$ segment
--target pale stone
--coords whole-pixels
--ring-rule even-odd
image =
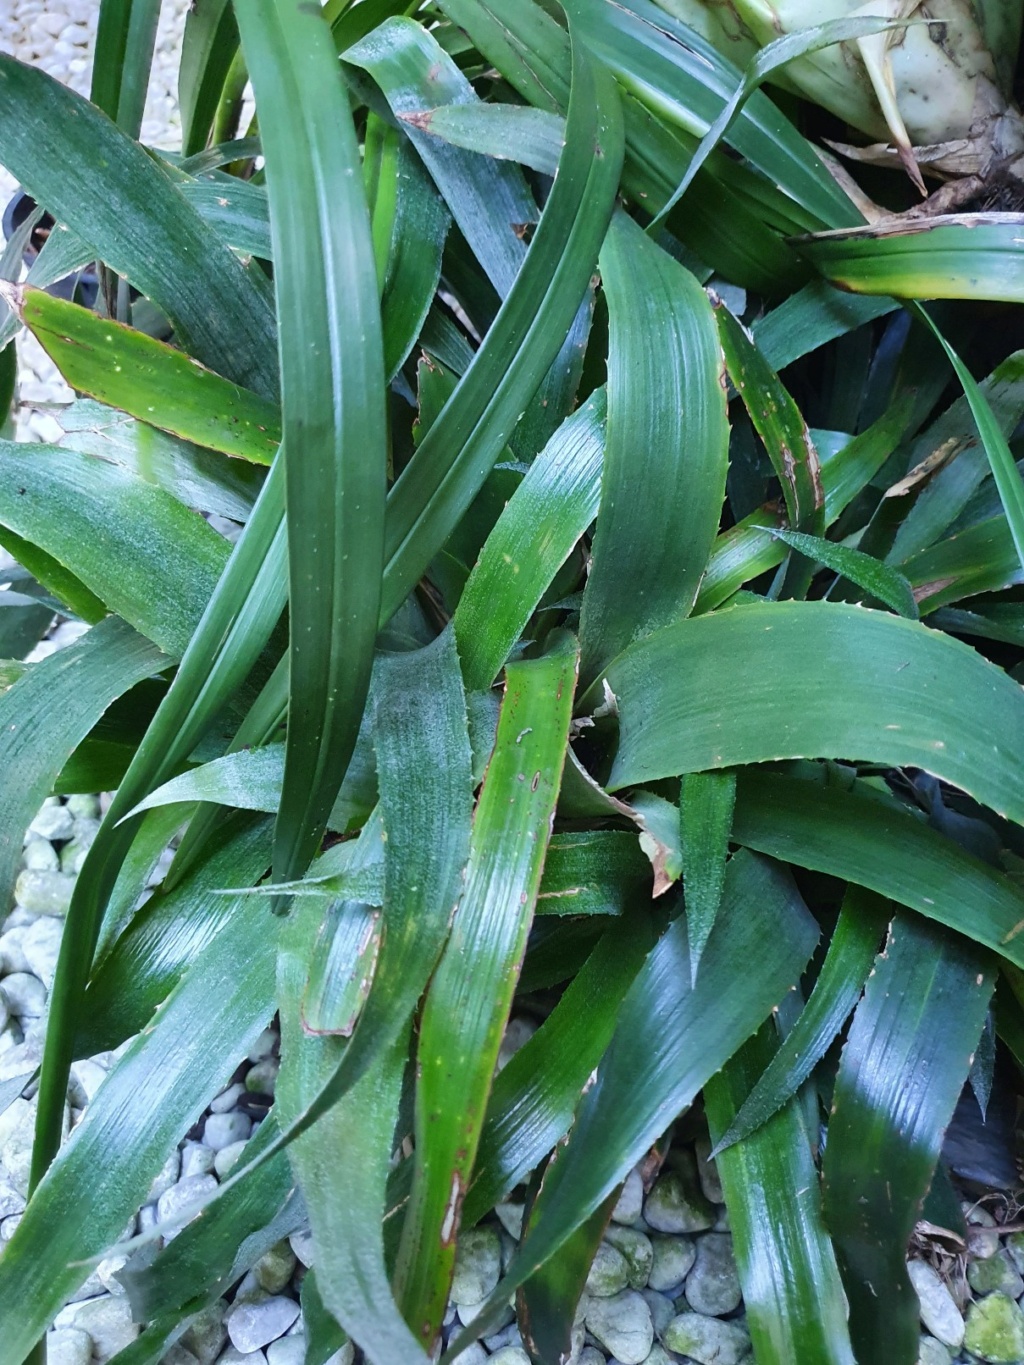
[[[76,1305],[73,1326],[88,1333],[93,1342],[94,1360],[101,1363],[109,1360],[134,1341],[141,1331],[141,1326],[133,1321],[129,1304],[126,1298],[103,1295]]]
[[[653,1344],[654,1334],[650,1311],[646,1302],[637,1291],[628,1289],[612,1297],[592,1299],[587,1310],[586,1325],[593,1336],[624,1365],[639,1365],[648,1355]]]
[[[686,1280],[686,1298],[693,1310],[712,1316],[723,1316],[734,1310],[741,1301],[741,1289],[734,1256],[731,1234],[710,1233],[697,1240],[695,1263]]]
[[[644,1194],[642,1180],[636,1169],[630,1171],[624,1182],[617,1201],[611,1215],[611,1222],[629,1225],[636,1223],[642,1214]]]
[[[745,1329],[737,1324],[691,1312],[679,1314],[669,1325],[663,1335],[663,1343],[669,1350],[689,1357],[699,1365],[743,1365],[750,1350],[750,1337]]]
[[[227,1146],[216,1152],[214,1162],[214,1169],[218,1178],[225,1179],[241,1157],[247,1144],[245,1141],[238,1141]]]
[[[215,1152],[239,1142],[244,1142],[250,1137],[252,1126],[251,1119],[246,1115],[238,1112],[222,1113],[213,1113],[205,1122],[203,1133],[203,1142]]]
[[[653,1249],[650,1238],[636,1228],[611,1224],[606,1231],[605,1238],[625,1259],[628,1273],[628,1287],[640,1290],[646,1286],[653,1266]]]
[[[959,1350],[964,1340],[964,1322],[949,1290],[933,1267],[921,1260],[915,1259],[909,1262],[907,1268],[920,1302],[920,1315],[922,1323],[929,1333],[955,1350]]]
[[[452,1300],[459,1306],[468,1306],[480,1304],[488,1297],[497,1284],[500,1276],[500,1242],[495,1229],[487,1227],[477,1227],[465,1230],[458,1239],[451,1293]]]
[[[694,1158],[689,1153],[681,1152],[675,1169],[661,1174],[645,1201],[644,1218],[651,1227],[660,1232],[679,1234],[706,1230],[714,1225],[715,1217],[713,1209],[700,1190]]]
[[[294,1300],[281,1296],[271,1296],[259,1302],[235,1304],[229,1312],[226,1319],[229,1337],[233,1346],[240,1351],[250,1354],[282,1336],[299,1316],[299,1305]]]
[[[696,1260],[696,1249],[692,1240],[684,1236],[656,1236],[651,1238],[653,1253],[653,1262],[647,1283],[652,1290],[671,1291],[681,1285]]]
[[[93,1343],[88,1333],[75,1328],[65,1328],[48,1332],[46,1338],[46,1365],[89,1365],[92,1359]]]
[[[616,1248],[602,1241],[598,1246],[586,1282],[586,1293],[598,1297],[612,1297],[628,1287],[629,1276],[627,1260]]]

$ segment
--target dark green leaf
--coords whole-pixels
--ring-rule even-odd
[[[723,357],[708,299],[695,278],[656,245],[624,214],[614,216],[599,261],[609,313],[608,414],[599,516],[581,614],[582,677],[585,683],[631,642],[688,614],[693,605],[721,517],[728,457],[728,432]],[[668,391],[676,396],[668,405],[658,397]]]
[[[783,529],[774,532],[776,537],[814,562],[823,565],[844,577],[901,615],[913,619],[918,619],[918,608],[910,585],[904,576],[870,555],[820,537]]]
[[[105,605],[174,657],[182,655],[215,587],[228,556],[229,546],[204,520],[161,489],[152,486],[112,464],[62,448],[0,443],[0,524],[49,553],[99,597]]]
[[[131,137],[139,137],[151,69],[160,9],[160,0],[102,0],[98,20],[90,97],[91,101]]]
[[[953,928],[1024,966],[1024,942],[1017,941],[1024,924],[1024,895],[1014,882],[917,818],[899,803],[860,784],[848,791],[835,784],[807,781],[780,774],[749,771],[740,780],[733,832],[734,840],[774,856],[855,882]]]
[[[748,1325],[759,1365],[788,1365],[805,1360],[827,1365],[855,1365],[846,1320],[846,1307],[834,1252],[822,1222],[818,1176],[810,1142],[797,1101],[792,1100],[753,1135],[718,1156],[717,1165],[728,1209]],[[720,1141],[759,1072],[775,1064],[769,1023],[705,1085],[704,1098],[713,1140]]]
[[[486,1332],[490,1313],[506,1301],[509,1293],[552,1256],[576,1227],[589,1218],[676,1117],[796,983],[814,947],[818,929],[785,872],[767,861],[742,852],[730,861],[722,906],[705,950],[696,986],[691,986],[685,918],[676,919],[651,952],[622,1004],[612,1042],[579,1108],[571,1134],[544,1176],[535,1224],[494,1295],[475,1318],[471,1334]],[[757,959],[757,974],[737,973],[735,963]],[[458,1338],[449,1349],[449,1360],[460,1345]]]
[[[166,313],[185,347],[205,364],[238,383],[269,397],[277,390],[277,374],[272,307],[257,267],[244,265],[229,247],[207,233],[200,219],[156,161],[85,100],[43,72],[2,53],[0,57],[0,136],[5,166],[54,217],[73,228],[112,269],[132,283]],[[41,126],[60,131],[44,152],[37,131]]]
[[[157,648],[116,617],[107,619],[64,650],[37,664],[0,695],[0,769],[5,774],[6,794],[0,813],[0,895],[8,902],[16,875],[25,831],[53,785],[64,763],[115,699],[169,662]]]
[[[468,579],[453,619],[467,688],[489,687],[557,572],[596,515],[600,497],[600,483],[604,449],[604,393],[599,391],[561,425],[529,470],[492,530]]]
[[[380,600],[387,453],[382,338],[370,225],[351,115],[328,26],[319,11],[294,0],[269,0],[236,10],[244,53],[259,108],[276,260],[275,277],[280,343],[289,572],[289,712],[283,789],[275,836],[274,878],[287,881],[302,873],[315,853],[353,751],[368,690]]]
[[[781,484],[789,519],[794,529],[814,534],[823,528],[825,504],[818,457],[805,422],[794,401],[743,328],[720,301],[714,310],[730,376],[766,449]]]
[[[715,921],[723,892],[736,789],[736,774],[727,770],[723,772],[691,773],[683,778],[680,803],[680,828],[682,847],[682,870],[691,961],[692,982],[696,981],[700,958]]]
[[[905,1265],[907,1245],[932,1179],[944,1132],[965,1081],[987,1011],[994,978],[988,955],[943,929],[912,915],[897,916],[852,1022],[836,1081],[823,1168],[825,1217],[834,1242],[850,1307],[850,1334],[859,1360],[886,1359],[897,1365],[912,1365],[918,1357],[920,1304]]]
[[[589,288],[592,271],[612,211],[621,161],[622,129],[618,97],[611,79],[578,47],[574,49],[574,92],[559,171],[523,267],[461,384],[399,478],[389,500],[386,542],[388,565],[383,614],[388,617],[409,592],[483,484],[510,431],[555,358]]]
[[[584,1087],[611,1039],[621,1003],[651,946],[652,931],[649,921],[637,904],[628,917],[606,930],[547,1019],[499,1073],[492,1088],[472,1181],[463,1209],[463,1225],[471,1226],[524,1179],[567,1132]]]
[[[399,1301],[419,1340],[429,1349],[440,1327],[452,1275],[460,1209],[469,1184],[498,1051],[535,906],[566,745],[578,659],[574,640],[565,636],[541,659],[509,665],[497,737],[476,811],[464,887],[445,951],[431,982],[419,1029],[415,1172],[396,1270]]]
[[[838,1034],[859,998],[889,919],[884,899],[853,885],[847,891],[821,971],[808,1000],[779,1047],[751,1049],[764,1055],[764,1064],[753,1072],[744,1086],[724,1085],[723,1091],[737,1092],[735,1110],[726,1117],[724,1104],[721,1109],[722,1121],[716,1124],[716,1156],[761,1128],[794,1096]],[[740,1154],[739,1167],[742,1171],[754,1145]],[[785,1130],[792,1126],[792,1116],[778,1126]],[[769,1151],[776,1145],[774,1136],[765,1140]],[[751,1069],[739,1067],[740,1074]]]
[[[918,766],[960,787],[1008,818],[1024,822],[1024,783],[1014,745],[1024,720],[1024,697],[1016,683],[969,648],[903,618],[837,603],[790,602],[741,606],[677,623],[632,647],[609,667],[605,677],[619,704],[620,740],[609,786],[614,789],[675,774],[790,757],[840,757],[887,764]],[[597,700],[594,688],[582,704]]]

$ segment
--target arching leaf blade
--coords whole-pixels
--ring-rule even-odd
[[[1024,697],[1012,679],[968,648],[913,621],[858,607],[826,602],[788,602],[745,605],[680,622],[631,647],[604,673],[618,704],[620,739],[609,786],[613,790],[669,775],[791,757],[831,757],[920,767],[963,789],[1008,818],[1024,821],[1024,783],[1015,748],[1024,718]],[[593,690],[581,703],[585,708],[596,694]]]
[[[919,1299],[905,1268],[906,1249],[932,1179],[945,1130],[966,1079],[986,1015],[995,979],[989,955],[950,932],[915,916],[898,914],[853,1019],[837,1077],[823,1167],[824,1216],[834,1243],[850,1307],[850,1336],[859,1360],[882,1353],[896,1365],[913,1365],[919,1350]]]

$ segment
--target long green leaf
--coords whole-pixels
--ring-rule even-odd
[[[652,222],[652,227],[666,217],[685,192],[706,160],[729,131],[746,102],[771,74],[793,60],[841,42],[905,26],[908,21],[904,19],[889,20],[872,16],[853,16],[832,20],[784,34],[763,46],[750,60],[735,91],[704,135],[680,184]]]
[[[120,823],[142,796],[163,779],[193,750],[220,710],[247,677],[283,608],[282,463],[277,459],[217,587],[183,655],[181,665],[112,802],[79,875],[68,913],[50,1000],[50,1014],[41,1075],[31,1179],[33,1188],[38,1184],[59,1147],[67,1080],[85,989],[105,911],[141,817]]]
[[[715,543],[697,601],[696,612],[704,612],[720,605],[748,580],[779,565],[784,556],[774,531],[783,528],[783,516],[761,508],[718,536]],[[847,505],[871,480],[895,449],[910,420],[911,398],[902,394],[883,416],[831,457],[822,459],[821,477],[825,498],[825,524],[831,525]]]
[[[423,1365],[427,1357],[397,1311],[388,1281],[382,1237],[388,1167],[398,1108],[406,1049],[406,1023],[399,1038],[336,1105],[292,1145],[291,1158],[307,1196],[317,1259],[317,1286],[324,1304],[356,1339],[375,1365],[401,1360]],[[320,925],[320,911],[315,901],[299,901],[283,927],[278,974],[282,1029],[282,1065],[275,1092],[282,1125],[293,1128],[340,1066],[346,1045],[343,1039],[309,1037],[301,1026],[301,1007],[309,956]],[[345,1166],[339,1172],[338,1153],[345,1152]]]
[[[736,787],[736,777],[733,771],[688,774],[683,778],[680,797],[680,830],[682,846],[682,870],[691,961],[691,977],[695,983],[701,956],[715,921],[723,893]]]
[[[805,1360],[827,1365],[855,1365],[846,1319],[846,1308],[835,1255],[823,1224],[818,1179],[810,1142],[797,1101],[792,1100],[763,1127],[716,1158],[728,1209],[747,1320],[759,1365],[786,1365]],[[774,1063],[769,1024],[765,1026],[704,1088],[705,1105],[713,1140],[720,1140],[759,1071]]]
[[[186,506],[244,523],[248,519],[265,476],[261,469],[244,461],[225,461],[220,454],[179,439],[89,399],[78,399],[62,411],[58,420],[65,434],[60,445],[119,464],[147,482],[162,487]]]
[[[676,919],[651,952],[622,1004],[613,1041],[582,1101],[570,1137],[546,1173],[537,1204],[542,1211],[494,1295],[475,1318],[470,1333],[481,1335],[510,1292],[553,1255],[575,1228],[599,1207],[675,1118],[795,984],[814,947],[818,929],[784,871],[755,855],[740,853],[730,863],[722,905],[704,954],[696,986],[691,985],[685,918]],[[756,958],[760,967],[755,975],[737,973],[735,964]],[[451,1359],[465,1341],[455,1340],[445,1358]]]
[[[169,663],[156,647],[120,620],[112,617],[101,623],[69,647],[32,668],[0,695],[0,769],[5,773],[6,796],[0,811],[0,894],[7,903],[17,871],[25,831],[52,787],[62,766],[114,700],[143,679]]]
[[[605,676],[618,704],[620,739],[609,785],[612,790],[674,774],[793,757],[842,757],[886,764],[919,766],[958,786],[1008,818],[1024,822],[1024,787],[1016,741],[1024,721],[1024,697],[1016,683],[969,648],[903,618],[836,603],[791,602],[742,606],[678,623],[633,646],[608,668]],[[584,707],[598,695],[592,688]]]
[[[202,445],[266,465],[271,462],[280,440],[280,415],[276,405],[231,383],[166,344],[41,291],[28,289],[11,296],[22,318],[72,387],[149,423]]]
[[[922,615],[928,615],[950,602],[956,602],[976,594],[1006,588],[1024,581],[1024,566],[1005,516],[1000,514],[947,537],[909,559],[901,568],[912,588]]]
[[[722,1105],[722,1121],[716,1124],[715,1157],[761,1128],[793,1097],[835,1039],[857,1002],[888,923],[887,902],[853,885],[847,891],[821,972],[808,1000],[778,1049],[770,1049],[759,1072],[750,1076],[727,1119]],[[791,1120],[779,1126],[789,1128]],[[745,1164],[741,1153],[740,1171]],[[768,1142],[769,1151],[776,1144]]]
[[[729,101],[743,74],[698,34],[646,0],[625,0],[620,4],[588,4],[586,34],[625,85],[661,115],[702,137]],[[725,139],[768,179],[820,221],[834,227],[853,223],[859,215],[850,200],[822,165],[813,147],[801,136],[769,98],[755,90],[741,108]]]
[[[622,116],[613,82],[578,44],[574,48],[574,80],[563,155],[553,187],[524,265],[465,377],[397,481],[389,501],[386,546],[388,569],[383,615],[389,616],[406,596],[448,536],[483,483],[514,424],[551,365],[589,288],[591,275],[612,210],[622,156]]]
[[[887,1359],[895,1365],[912,1365],[918,1356],[920,1304],[906,1269],[906,1248],[932,1179],[945,1130],[966,1079],[987,1011],[995,978],[987,955],[946,931],[911,915],[897,916],[853,1020],[836,1081],[823,1168],[825,1216],[836,1250],[850,1307],[850,1334],[858,1360]]]
[[[47,552],[86,585],[108,609],[118,614],[173,657],[182,655],[223,570],[230,547],[203,519],[166,493],[110,463],[61,448],[0,442],[0,524]]]
[[[839,786],[771,773],[745,772],[739,786],[732,836],[739,842],[788,861],[852,881],[950,927],[1024,966],[1024,943],[1018,940],[1024,924],[1024,897],[1013,881],[935,830],[895,801],[861,786],[848,791]]]
[[[129,1217],[142,1201],[170,1151],[197,1118],[273,1015],[275,939],[265,909],[254,902],[226,922],[223,930],[207,948],[201,970],[188,973],[168,999],[153,1027],[140,1035],[114,1069],[33,1196],[17,1232],[0,1259],[0,1327],[10,1365],[19,1365],[60,1307],[89,1275],[89,1260],[99,1256],[120,1236]],[[210,973],[215,973],[223,988],[210,994]]]
[[[237,815],[222,831],[220,840],[210,847],[208,857],[174,891],[154,894],[133,918],[94,972],[85,994],[76,1050],[84,1056],[115,1047],[149,1025],[162,1002],[195,961],[200,960],[230,917],[237,912],[243,898],[222,896],[216,889],[222,885],[247,886],[261,878],[269,864],[268,821]]]
[[[380,599],[384,516],[386,450],[383,357],[375,264],[354,130],[328,26],[319,13],[294,0],[263,0],[236,11],[244,52],[260,112],[276,263],[275,280],[279,323],[289,568],[289,719],[283,791],[275,838],[275,876],[286,881],[303,871],[317,849],[352,753],[369,684]]]
[[[295,1199],[295,1181],[285,1158],[265,1167],[260,1181],[240,1183],[203,1217],[186,1225],[174,1239],[166,1244],[154,1261],[140,1258],[141,1264],[130,1263],[119,1275],[137,1319],[147,1321],[178,1316],[226,1293],[234,1279],[240,1250],[245,1242],[245,1259],[257,1260],[265,1246],[253,1253],[253,1242],[259,1243],[261,1230],[274,1223],[280,1212],[291,1206],[295,1229],[304,1221],[300,1201]],[[276,1115],[272,1110],[251,1140],[256,1148],[267,1144],[278,1134]]]
[[[204,229],[201,219],[154,160],[89,103],[37,68],[25,66],[6,54],[0,54],[0,132],[5,166],[54,217],[73,228],[112,269],[132,283],[167,314],[185,348],[205,364],[234,381],[269,397],[277,390],[277,374],[272,307],[257,267],[244,265],[230,249]],[[50,151],[42,153],[38,128],[51,129]]]
[[[751,330],[758,349],[773,368],[780,371],[804,355],[896,309],[899,305],[892,299],[850,295],[817,278],[755,322]]]
[[[467,581],[453,619],[467,686],[472,689],[490,686],[554,576],[597,514],[604,447],[605,394],[600,390],[563,423],[533,464],[494,526]]]
[[[805,421],[792,398],[742,327],[723,304],[717,303],[715,312],[729,373],[771,460],[780,481],[790,521],[795,530],[816,534],[823,526],[825,499],[818,457]]]
[[[160,10],[160,0],[102,0],[98,20],[90,100],[131,137],[139,137],[150,75]]]
[[[414,20],[396,17],[385,21],[358,44],[345,51],[345,60],[369,72],[380,86],[445,199],[455,221],[501,299],[506,297],[526,257],[526,246],[516,226],[534,222],[538,212],[519,167],[459,149],[419,131],[417,115],[435,105],[475,106],[479,100],[468,80],[430,31]]]
[[[920,310],[945,351],[963,388],[988,458],[1013,540],[1022,565],[1024,567],[1024,481],[1017,467],[1002,430],[984,394],[966,366],[941,333],[925,310]]]
[[[872,556],[844,545],[829,541],[820,536],[812,536],[780,528],[774,534],[791,548],[800,552],[809,560],[833,570],[903,616],[917,620],[918,610],[911,587],[904,576]]]
[[[510,665],[496,740],[476,813],[464,889],[448,943],[429,990],[421,1021],[418,1060],[415,1173],[396,1269],[399,1301],[419,1340],[429,1349],[440,1327],[452,1274],[460,1212],[471,1175],[497,1055],[536,900],[567,740],[578,655],[570,636],[539,660]]]
[[[366,1071],[366,1083],[376,1080],[380,1067],[394,1068],[400,1062],[385,1060],[404,1032],[443,948],[470,849],[472,785],[465,705],[453,638],[450,632],[423,651],[389,658],[375,700],[375,728],[385,835],[386,878],[383,946],[369,997],[352,1040],[325,1086],[291,1119],[286,1137],[357,1084],[341,1102],[345,1113],[365,1102],[366,1087],[357,1078]],[[383,1308],[352,1297],[351,1266],[365,1264],[370,1278],[375,1257],[384,1252],[373,1240],[361,1251],[362,1234],[351,1218],[351,1189],[337,1184],[329,1166],[323,1175],[308,1175],[305,1184],[306,1195],[353,1245],[340,1253],[335,1235],[319,1245],[318,1282],[322,1296],[353,1336],[373,1353],[386,1350],[378,1335]],[[400,1337],[403,1329],[392,1304],[393,1329]],[[324,1142],[320,1120],[312,1132],[314,1140]],[[354,1169],[353,1182],[363,1179]]]
[[[463,1225],[472,1225],[525,1178],[568,1131],[583,1088],[611,1040],[622,1000],[652,944],[649,919],[634,905],[631,913],[606,931],[547,1019],[498,1074],[491,1092],[472,1181],[463,1208]]]
[[[600,509],[581,615],[582,676],[585,682],[634,640],[687,615],[692,608],[720,520],[728,458],[728,432],[723,357],[710,304],[696,279],[649,239],[622,213],[613,218],[599,261],[609,312],[608,414]],[[676,396],[670,404],[661,400],[666,392]]]
[[[918,219],[898,218],[863,227],[825,232],[799,239],[799,248],[829,281],[857,293],[888,295],[903,299],[989,299],[1001,302],[1024,302],[1024,258],[1019,239],[1020,228],[1015,215],[997,214],[943,215]]]
[[[560,1361],[571,1358],[573,1325],[590,1270],[618,1195],[615,1190],[561,1245],[558,1256],[548,1259],[517,1292],[517,1316],[524,1343],[532,1359],[543,1361]],[[529,1235],[529,1223],[524,1225],[524,1237]]]
[[[897,531],[887,562],[898,565],[935,542],[953,524],[991,468],[984,442],[979,439],[966,393],[958,398],[912,442],[907,463],[915,469],[937,454],[947,457],[924,482]],[[1010,437],[1024,414],[1024,352],[1016,351],[1003,361],[978,385],[1005,437]]]
[[[382,293],[383,339],[386,378],[392,379],[406,360],[419,335],[438,286],[444,245],[450,224],[450,215],[408,143],[402,138],[387,164],[389,194],[383,197],[389,201],[392,211],[386,216],[387,234]],[[376,239],[380,211],[375,205],[373,226]],[[382,198],[378,190],[378,206]]]
[[[178,79],[178,94],[182,126],[182,152],[187,156],[198,153],[204,148],[211,133],[230,68],[238,51],[239,41],[233,6],[228,0],[209,0],[189,9],[186,14]]]

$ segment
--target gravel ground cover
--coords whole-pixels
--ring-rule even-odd
[[[710,1365],[741,1365],[752,1360],[728,1222],[706,1135],[695,1118],[683,1122],[665,1165],[646,1189],[638,1171],[628,1178],[592,1270],[579,1309],[569,1365],[663,1365],[674,1361]],[[99,823],[104,797],[84,795],[46,801],[27,834],[14,906],[0,922],[0,1082],[33,1075],[40,1060],[48,995],[73,882]],[[993,1215],[1007,1212],[999,1203],[968,1207],[968,1255],[916,1257],[910,1271],[921,1301],[921,1365],[1024,1361],[1024,1232],[1003,1231]],[[299,1294],[313,1254],[308,1234],[302,1227],[265,1254],[226,1298],[198,1317],[164,1359],[170,1365],[302,1365],[307,1355]],[[126,1235],[168,1218],[226,1177],[272,1103],[278,1066],[278,1034],[269,1028],[169,1159]],[[95,0],[8,0],[0,9],[0,45],[87,94],[98,5]],[[125,1262],[113,1256],[100,1264],[60,1315],[48,1338],[49,1365],[96,1365],[112,1359],[139,1334],[118,1274]],[[520,1232],[523,1208],[514,1198],[461,1240],[444,1339],[469,1321],[496,1283]],[[0,1116],[0,1256],[24,1209],[34,1117],[33,1084],[29,1084]],[[143,138],[155,145],[175,145],[177,53],[186,7],[184,0],[164,0]],[[73,396],[37,343],[20,337],[20,439],[51,441],[60,435],[50,407]],[[461,1357],[467,1365],[529,1365],[510,1307],[506,1324]],[[122,1049],[77,1062],[68,1092],[68,1127],[73,1129]],[[67,645],[82,629],[74,622],[57,622],[32,658]],[[530,1035],[528,1021],[515,1020],[505,1045],[505,1058]],[[0,199],[5,204],[17,187],[0,169]],[[353,1365],[354,1351],[346,1345],[328,1365]],[[159,881],[164,865],[156,865],[150,883]]]

